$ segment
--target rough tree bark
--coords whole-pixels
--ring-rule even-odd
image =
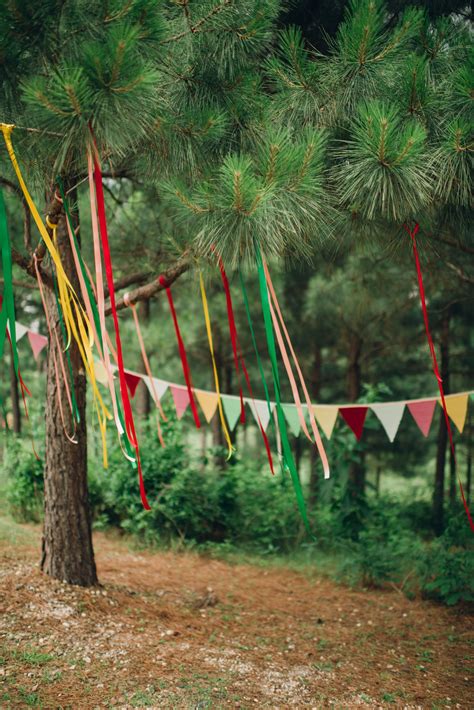
[[[436,463],[433,502],[432,513],[434,530],[437,535],[441,535],[444,528],[444,504],[445,470],[446,454],[448,439],[448,434],[444,416],[444,412],[440,411],[438,430]],[[444,312],[441,327],[440,350],[440,372],[443,384],[445,394],[448,394],[450,390],[449,375],[449,348],[451,311],[448,309]]]
[[[88,497],[87,466],[86,389],[86,378],[78,349],[73,339],[70,348],[70,354],[75,392],[81,422],[76,425],[77,444],[72,443],[65,437],[58,404],[58,389],[51,349],[55,345],[51,342],[48,352],[46,406],[46,446],[44,480],[44,520],[41,569],[51,577],[82,586],[92,586],[98,582],[92,542],[90,505]],[[58,245],[63,265],[76,293],[80,293],[65,223],[64,214],[56,216],[58,223]],[[56,303],[53,291],[46,289],[46,303],[49,317],[62,342]],[[59,393],[65,414],[69,412],[63,378],[59,376]]]

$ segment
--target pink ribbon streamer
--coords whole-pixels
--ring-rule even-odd
[[[279,320],[289,348],[303,391],[308,409],[311,427],[314,436],[314,440],[323,466],[324,474],[326,479],[330,477],[330,472],[328,460],[314,415],[311,401],[302,372],[282,315],[267,265],[265,259],[263,259],[263,264],[266,280],[270,295],[270,310],[275,332],[289,380],[302,429],[309,440],[313,441],[307,427],[298,390],[297,385],[283,339],[278,321]],[[275,314],[275,310],[278,315],[278,320]]]

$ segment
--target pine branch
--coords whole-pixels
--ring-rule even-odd
[[[116,307],[117,311],[127,308],[129,304],[134,304],[140,301],[147,301],[165,288],[156,277],[154,280],[134,290],[127,294],[127,303],[122,296],[116,302]],[[190,269],[192,262],[189,251],[185,251],[173,266],[169,268],[161,274],[164,278],[167,284],[170,285],[180,277],[184,273]],[[106,316],[112,313],[109,303],[105,309]]]
[[[36,280],[36,274],[34,262],[33,258],[29,258],[17,251],[17,250],[13,248],[11,249],[12,261],[17,265],[31,277]],[[39,270],[44,283],[51,289],[53,289],[53,280],[51,274],[42,269],[41,265],[38,266]]]
[[[173,37],[162,40],[160,44],[167,44],[180,39],[190,34],[194,34],[200,31],[203,24],[220,12],[225,9],[225,7],[231,4],[232,0],[223,0],[221,4],[217,5],[209,11],[210,12],[189,28],[189,30],[184,31],[173,36]]]

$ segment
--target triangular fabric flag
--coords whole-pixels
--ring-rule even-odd
[[[423,400],[411,402],[407,402],[407,407],[416,423],[423,434],[426,438],[428,435],[430,430],[436,403],[435,398],[430,400]]]
[[[461,394],[459,395],[446,395],[445,399],[447,411],[450,418],[453,421],[460,433],[462,434],[465,423],[467,413],[468,399],[468,394]],[[438,403],[442,406],[441,401],[438,399]]]
[[[209,423],[213,417],[217,408],[219,397],[217,393],[215,392],[199,390],[195,390],[196,397],[201,408],[203,412],[207,422]]]
[[[241,411],[240,397],[222,395],[221,399],[222,403],[227,422],[230,430],[234,429],[240,417]]]
[[[137,388],[142,378],[138,375],[124,370],[125,380],[131,396],[133,400],[136,393]]]
[[[299,436],[301,428],[301,425],[298,413],[297,406],[290,404],[282,404],[282,408],[286,419],[289,425],[291,431],[295,436]]]
[[[337,406],[323,405],[313,406],[313,411],[318,423],[321,427],[327,439],[330,440],[337,419],[338,411],[339,411]]]
[[[339,407],[339,411],[341,415],[353,432],[359,442],[361,437],[368,408],[367,406],[355,406],[353,407]]]
[[[190,403],[190,398],[189,393],[186,387],[170,385],[170,389],[172,394],[175,406],[178,420],[182,418],[187,408]]]
[[[16,342],[17,342],[28,332],[28,328],[24,325],[16,321]]]
[[[108,379],[107,372],[105,366],[102,361],[98,360],[94,360],[94,372],[96,381],[105,386],[108,386]]]
[[[397,433],[404,412],[405,402],[392,402],[390,403],[379,403],[370,405],[370,409],[374,412],[384,428],[390,441],[393,442]]]
[[[38,360],[39,355],[48,343],[48,338],[45,336],[34,332],[28,329],[28,339],[30,343],[33,353],[35,360]]]
[[[264,431],[267,429],[269,422],[271,413],[269,409],[267,401],[261,400],[257,400],[247,399],[245,400],[251,411],[258,425],[259,419]],[[274,404],[270,403],[271,405],[271,410],[273,410]]]
[[[166,392],[168,388],[170,383],[161,379],[153,378],[153,387],[148,376],[144,376],[143,379],[150,393],[151,398],[154,400],[155,396],[153,389],[155,390],[157,396],[160,401]]]

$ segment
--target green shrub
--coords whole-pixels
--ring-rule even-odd
[[[8,441],[5,451],[4,468],[7,478],[7,484],[6,497],[10,514],[19,522],[38,522],[41,518],[43,507],[43,463],[37,460],[28,444],[24,445],[19,439],[13,438]]]
[[[462,601],[474,601],[474,545],[472,541],[472,535],[464,511],[460,508],[456,514],[452,514],[449,520],[444,534],[427,546],[423,555],[420,559],[418,567],[421,589],[425,596],[437,599],[448,605],[452,605]]]

